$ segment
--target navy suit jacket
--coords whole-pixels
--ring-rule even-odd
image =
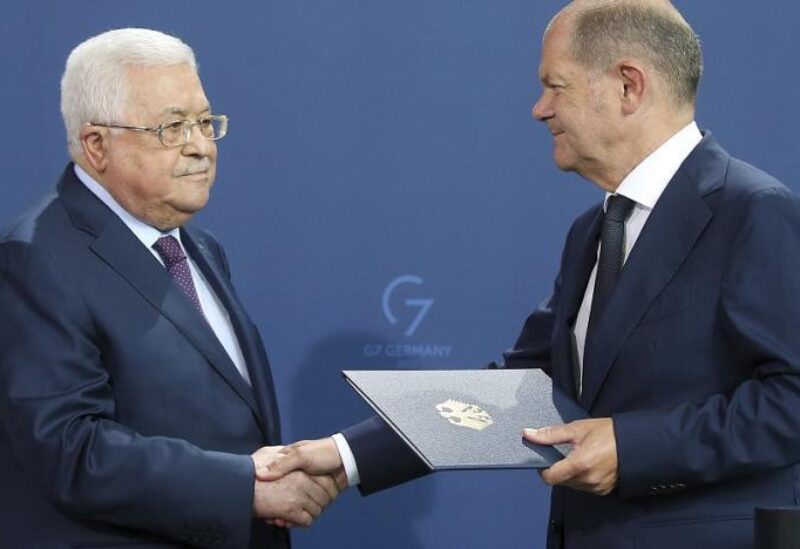
[[[751,548],[753,508],[759,505],[797,505],[800,491],[800,383],[800,199],[774,178],[728,155],[707,133],[668,185],[639,236],[585,352],[583,390],[577,401],[594,417],[613,417],[619,462],[619,487],[605,498],[560,487],[553,488],[548,536],[548,549],[641,548]],[[562,389],[576,396],[572,362],[571,332],[596,258],[603,206],[597,205],[578,218],[569,231],[553,296],[529,317],[513,350],[506,354],[505,368],[543,368]],[[346,432],[368,492],[413,477],[413,461],[384,455],[371,443],[397,444],[374,419]]]
[[[163,268],[119,218],[79,182],[70,163],[53,193],[0,238],[0,545],[11,547],[54,547],[155,546],[286,547],[286,534],[251,518],[254,472],[250,454],[261,446],[280,442],[279,423],[269,365],[259,334],[236,297],[222,248],[207,232],[181,228],[181,240],[229,314],[248,367],[252,388],[244,381],[209,326]]]

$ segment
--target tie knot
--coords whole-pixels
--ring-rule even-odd
[[[158,253],[164,262],[168,270],[174,265],[184,260],[186,257],[177,239],[171,235],[160,237],[153,245],[153,247]]]
[[[635,204],[633,200],[621,195],[614,195],[609,198],[605,215],[605,219],[617,222],[624,222]]]

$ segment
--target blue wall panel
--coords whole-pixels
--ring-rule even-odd
[[[54,183],[67,158],[58,106],[58,84],[67,52],[86,37],[117,26],[147,26],[178,35],[195,48],[207,93],[216,111],[230,115],[231,131],[221,144],[218,177],[210,205],[198,218],[225,243],[239,290],[264,336],[274,367],[287,439],[320,437],[367,416],[369,412],[339,377],[342,368],[481,367],[513,343],[527,313],[549,293],[566,230],[574,217],[602,195],[593,185],[553,167],[549,133],[529,116],[539,89],[536,75],[542,30],[562,2],[509,0],[376,0],[224,2],[5,1],[0,7],[1,112],[0,161],[4,167],[0,220],[3,224]],[[800,109],[797,25],[800,6],[794,1],[684,0],[677,3],[703,40],[706,64],[697,117],[731,152],[762,167],[796,189]],[[533,472],[447,472],[367,498],[348,492],[312,529],[295,534],[296,547],[470,548],[543,546],[549,492]],[[405,300],[425,300],[425,316]],[[405,276],[393,291],[383,296],[391,282]]]

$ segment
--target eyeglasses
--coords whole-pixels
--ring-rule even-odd
[[[184,146],[190,142],[192,130],[197,125],[202,136],[209,140],[219,140],[227,134],[228,117],[224,115],[210,115],[202,117],[196,121],[184,120],[177,120],[163,123],[157,127],[145,127],[89,122],[88,125],[147,132],[155,134],[163,145],[168,147]]]

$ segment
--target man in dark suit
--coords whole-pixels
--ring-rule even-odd
[[[761,505],[794,505],[800,498],[800,291],[800,199],[768,174],[729,156],[708,133],[702,134],[694,123],[695,98],[703,64],[696,35],[671,4],[664,0],[577,0],[560,12],[546,30],[539,73],[544,89],[532,112],[553,134],[555,162],[562,169],[576,172],[606,191],[605,200],[579,217],[569,231],[553,296],[529,317],[513,350],[507,354],[504,368],[543,368],[561,388],[573,395],[593,419],[526,431],[525,437],[539,444],[572,444],[571,455],[540,474],[553,487],[548,537],[548,548],[751,548],[753,507]],[[374,419],[344,432],[355,460],[363,492],[371,492],[411,478],[421,470],[379,421]],[[319,441],[289,447],[285,460],[273,464],[274,475],[299,467],[318,473],[336,469],[339,457]]]
[[[62,106],[73,163],[68,164],[55,190],[0,238],[0,546],[12,548],[144,546],[289,547],[286,531],[266,521],[308,525],[338,493],[333,478],[298,474],[270,484],[255,482],[255,467],[268,463],[280,447],[279,419],[269,366],[259,334],[234,293],[223,249],[208,233],[185,225],[206,204],[215,175],[217,140],[226,134],[227,118],[213,114],[200,82],[192,49],[176,38],[145,29],[123,29],[98,35],[77,47],[69,57],[62,82]]]

